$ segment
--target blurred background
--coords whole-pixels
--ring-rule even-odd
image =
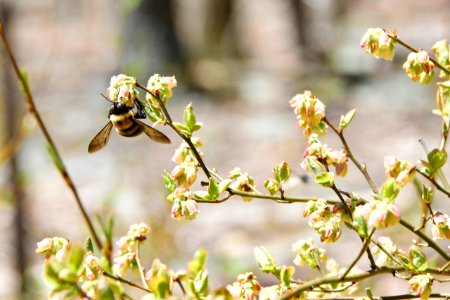
[[[435,41],[450,37],[450,2],[446,0],[426,1],[393,0],[389,1],[276,0],[132,0],[63,1],[0,0],[0,13],[7,35],[20,64],[28,70],[36,105],[55,142],[91,216],[115,217],[115,238],[125,234],[131,224],[146,222],[154,229],[142,253],[147,269],[156,256],[174,270],[184,268],[197,248],[206,247],[209,252],[208,268],[213,289],[231,283],[240,272],[254,271],[263,285],[274,283],[273,278],[258,271],[252,248],[264,244],[280,264],[291,264],[295,254],[290,251],[292,243],[310,236],[344,267],[351,262],[361,246],[356,236],[346,231],[336,245],[323,245],[302,216],[304,204],[283,205],[264,200],[246,202],[236,197],[220,205],[200,205],[200,215],[192,222],[172,220],[161,173],[174,167],[171,157],[180,140],[167,128],[160,127],[172,140],[172,145],[155,144],[143,136],[128,140],[113,132],[107,148],[92,155],[87,153],[87,144],[106,123],[109,105],[102,98],[112,75],[123,73],[134,76],[144,84],[153,73],[177,77],[178,85],[168,108],[175,120],[181,120],[183,108],[192,101],[197,118],[205,124],[198,135],[206,145],[201,149],[208,166],[223,175],[237,166],[254,177],[260,191],[264,190],[263,183],[278,162],[284,160],[291,164],[296,183],[287,190],[287,195],[335,198],[333,194],[312,182],[306,183],[299,179],[304,173],[299,167],[307,141],[295,126],[296,120],[288,101],[294,95],[309,89],[326,104],[328,118],[337,124],[341,114],[355,107],[358,113],[347,132],[348,143],[360,161],[366,162],[376,184],[381,185],[384,180],[383,157],[389,155],[414,162],[426,156],[417,140],[422,137],[431,149],[439,144],[440,119],[430,113],[435,105],[435,83],[425,86],[411,82],[400,68],[408,52],[399,46],[393,63],[374,59],[359,48],[359,42],[368,27],[397,28],[400,37],[417,48],[430,50]],[[81,244],[89,233],[71,194],[49,158],[43,137],[26,109],[9,62],[0,48],[0,140],[1,144],[0,187],[0,299],[46,299],[49,290],[41,276],[43,259],[34,254],[36,243],[46,237],[60,236]],[[414,225],[420,224],[419,201],[412,186],[401,192],[398,202],[404,217]],[[374,294],[387,295],[408,292],[406,282],[386,276],[369,282]],[[370,198],[370,188],[352,165],[347,176],[336,183],[344,189]],[[390,234],[405,251],[415,237],[402,229],[378,234]],[[319,275],[304,268],[295,274],[304,281]],[[331,134],[322,141],[340,149],[339,141]],[[434,291],[448,291],[449,284],[435,284]],[[368,268],[368,261],[361,261],[360,268]],[[426,252],[441,263],[433,252]]]

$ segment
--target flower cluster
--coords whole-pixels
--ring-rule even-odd
[[[362,38],[360,42],[360,47],[365,49],[367,53],[372,54],[376,59],[381,58],[385,60],[393,60],[395,53],[395,40],[389,37],[388,33],[386,33],[383,29],[379,28],[369,28],[365,34]],[[389,34],[396,35],[395,28]]]
[[[120,282],[114,281],[107,281],[103,274],[104,268],[100,259],[92,254],[92,245],[89,241],[84,249],[81,245],[69,243],[65,238],[53,237],[55,238],[46,238],[37,243],[36,253],[41,254],[45,254],[46,259],[45,264],[44,275],[47,280],[53,287],[52,294],[61,293],[68,295],[75,295],[86,296],[90,299],[101,299],[102,292],[111,292],[113,289],[117,295],[123,295],[123,290]]]
[[[198,208],[197,203],[194,199],[194,193],[189,189],[195,182],[197,178],[199,164],[187,143],[183,142],[175,151],[172,160],[177,164],[169,175],[167,172],[164,177],[166,188],[170,193],[167,198],[171,202],[173,203],[172,210],[172,217],[177,220],[184,218],[191,220],[195,218],[198,213]],[[196,148],[202,146],[202,142],[197,138],[192,138],[192,143]]]
[[[320,240],[325,243],[336,242],[339,238],[341,234],[341,210],[336,206],[331,207],[327,204],[325,200],[321,199],[313,200],[307,202],[303,215],[306,217],[309,216],[308,225],[312,227],[320,236]]]
[[[293,97],[289,102],[293,108],[298,120],[297,126],[304,129],[303,133],[307,136],[311,135],[313,133],[320,135],[325,135],[327,127],[323,120],[325,116],[325,105],[308,90],[305,90],[303,94],[298,94]]]
[[[431,288],[434,279],[433,278],[430,274],[425,274],[421,275],[417,275],[412,277],[408,282],[410,289],[412,293],[418,296],[422,299],[428,299],[432,291]]]
[[[146,103],[142,103],[149,119],[155,123],[165,123],[167,120],[160,103],[159,104],[158,98],[164,105],[168,105],[169,100],[172,96],[172,88],[176,87],[177,82],[174,76],[168,77],[158,75],[160,74],[155,74],[149,78],[146,88],[152,93],[146,92]]]
[[[63,238],[58,237],[54,237],[52,238],[46,238],[41,241],[37,243],[37,247],[35,252],[38,254],[43,254],[47,257],[46,258],[54,255],[55,256],[57,260],[62,260],[63,257],[67,249],[69,242],[69,241]]]
[[[400,161],[396,158],[391,156],[387,156],[384,160],[384,165],[387,177],[395,179],[395,182],[400,186],[398,187],[403,187],[413,179],[414,177],[415,166],[406,161]]]
[[[144,223],[137,224],[131,225],[129,230],[126,235],[121,237],[116,243],[119,248],[117,252],[114,257],[113,268],[114,273],[121,276],[125,275],[128,270],[134,266],[136,257],[136,252],[138,244],[146,239],[147,236],[151,231],[150,227]]]
[[[432,49],[435,54],[436,57],[439,64],[445,67],[447,70],[450,69],[450,46],[447,40],[440,40],[433,45]],[[450,79],[450,73],[441,70],[439,77],[444,78]]]
[[[156,95],[159,96],[165,106],[172,96],[172,88],[177,87],[177,79],[173,76],[169,77],[165,76],[162,76],[158,74],[153,74],[148,81],[147,85],[147,89],[151,91]],[[148,93],[145,98],[149,101],[154,101],[153,96]]]
[[[234,168],[234,169],[230,171],[227,175],[228,178],[232,180],[231,185],[230,183],[229,187],[235,190],[246,192],[254,192],[255,190],[255,184],[254,179],[250,176],[249,176],[247,172],[243,173],[240,168]],[[244,197],[242,198],[246,201],[249,201],[253,198],[249,197]]]
[[[250,272],[238,275],[237,280],[232,284],[227,286],[227,289],[234,299],[256,300],[261,290],[261,286],[258,282],[255,275]]]
[[[407,60],[402,66],[408,76],[414,81],[418,81],[423,84],[429,83],[432,79],[434,75],[434,63],[431,61],[427,52],[423,50],[419,50],[417,53],[413,52],[408,55]]]
[[[296,255],[293,263],[299,266],[308,265],[311,269],[319,268],[319,265],[327,261],[327,258],[325,249],[319,248],[315,245],[311,238],[306,239],[308,240],[300,240],[292,245],[292,250]]]
[[[274,195],[279,192],[283,193],[284,192],[283,188],[283,184],[288,180],[291,174],[291,169],[287,162],[283,161],[282,160],[274,169],[273,167],[273,172],[274,178],[267,179],[264,183],[265,188],[268,190],[271,195]]]
[[[431,218],[432,222],[432,235],[434,240],[446,238],[446,239],[450,239],[450,219],[448,215],[440,212],[434,212]]]
[[[308,146],[304,153],[304,159],[301,164],[301,167],[307,172],[313,175],[316,182],[326,187],[331,187],[334,183],[334,175],[345,176],[347,171],[347,153],[345,149],[335,150],[331,149],[325,143],[324,145],[318,140],[318,136],[316,134],[312,134],[309,138],[308,142]],[[328,170],[328,166],[334,166],[336,173],[330,172]]]
[[[407,184],[414,178],[415,172],[415,166],[411,164],[406,161],[400,161],[393,157],[389,157],[391,156],[385,158],[384,162],[387,179],[386,179],[381,188],[380,193],[375,195],[375,199],[379,201],[384,201],[388,203],[392,203],[398,195],[402,188]]]
[[[136,80],[134,77],[123,75],[125,74],[121,74],[112,77],[110,81],[110,85],[107,89],[106,93],[106,97],[113,102],[120,102],[124,103],[128,107],[134,107],[135,104],[139,97],[139,93],[136,87]]]
[[[400,213],[397,206],[393,203],[385,201],[376,200],[360,206],[357,206],[353,214],[354,224],[358,231],[361,236],[368,236],[369,232],[372,228],[383,229],[392,226],[396,224],[400,221]]]

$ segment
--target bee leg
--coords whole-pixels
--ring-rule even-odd
[[[135,118],[140,119],[144,119],[146,118],[146,114],[139,100],[136,100],[137,111],[134,115]]]

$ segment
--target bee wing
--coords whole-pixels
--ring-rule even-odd
[[[169,138],[164,134],[158,130],[138,120],[134,119],[134,122],[140,126],[144,133],[154,141],[160,143],[166,144],[170,144],[171,142]]]
[[[109,121],[105,126],[93,139],[90,143],[88,147],[88,151],[89,153],[93,153],[103,148],[108,142],[113,125],[111,121]]]

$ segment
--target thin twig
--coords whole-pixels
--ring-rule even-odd
[[[102,274],[106,277],[110,278],[117,281],[121,282],[128,285],[139,289],[143,291],[145,291],[149,293],[153,293],[150,289],[143,287],[139,285],[121,277],[110,274],[105,271]]]
[[[366,253],[366,250],[369,250],[369,247],[371,240],[372,237],[375,232],[375,229],[373,229],[369,236],[366,239],[363,245],[363,246],[357,256],[351,264],[344,273],[341,278],[343,279],[347,276],[354,266],[355,266],[362,256],[365,251]],[[375,262],[373,265],[374,268],[375,264]]]
[[[287,300],[299,295],[304,291],[307,291],[325,284],[341,283],[346,282],[359,282],[369,278],[383,274],[393,274],[400,273],[406,271],[404,267],[396,268],[383,267],[377,269],[368,271],[364,273],[352,275],[345,278],[338,276],[318,278],[305,283],[293,290],[283,295],[278,299],[283,300]],[[428,273],[433,274],[450,275],[450,271],[440,272],[439,269],[432,268],[428,268],[420,272],[417,272],[417,274],[424,274]]]
[[[359,162],[356,158],[351,151],[350,147],[348,145],[343,133],[336,129],[336,128],[326,117],[322,120],[338,135],[346,151],[348,156],[350,159],[360,171],[363,175],[374,193],[378,195],[378,191],[373,181],[368,173],[366,169],[366,166],[359,163]]]
[[[143,284],[146,289],[150,289],[149,288],[148,284],[145,278],[144,270],[141,264],[139,254],[140,256],[139,249],[140,245],[139,241],[136,245],[136,255],[135,260],[137,264],[137,266],[139,270],[140,277]]]
[[[450,197],[450,192],[449,192],[437,182],[436,181],[435,179],[429,176],[420,170],[418,169],[414,170],[425,178],[436,187],[436,189],[440,191],[449,197]]]
[[[8,56],[18,79],[22,85],[24,93],[23,93],[25,101],[27,102],[29,111],[32,113],[50,148],[54,157],[54,162],[62,177],[74,196],[76,202],[79,209],[80,210],[87,225],[94,241],[99,250],[102,250],[102,244],[96,232],[91,220],[84,207],[75,185],[64,164],[60,154],[47,129],[35,105],[31,91],[26,79],[24,77],[19,68],[16,60],[10,47],[3,30],[3,26],[0,21],[0,35]]]

